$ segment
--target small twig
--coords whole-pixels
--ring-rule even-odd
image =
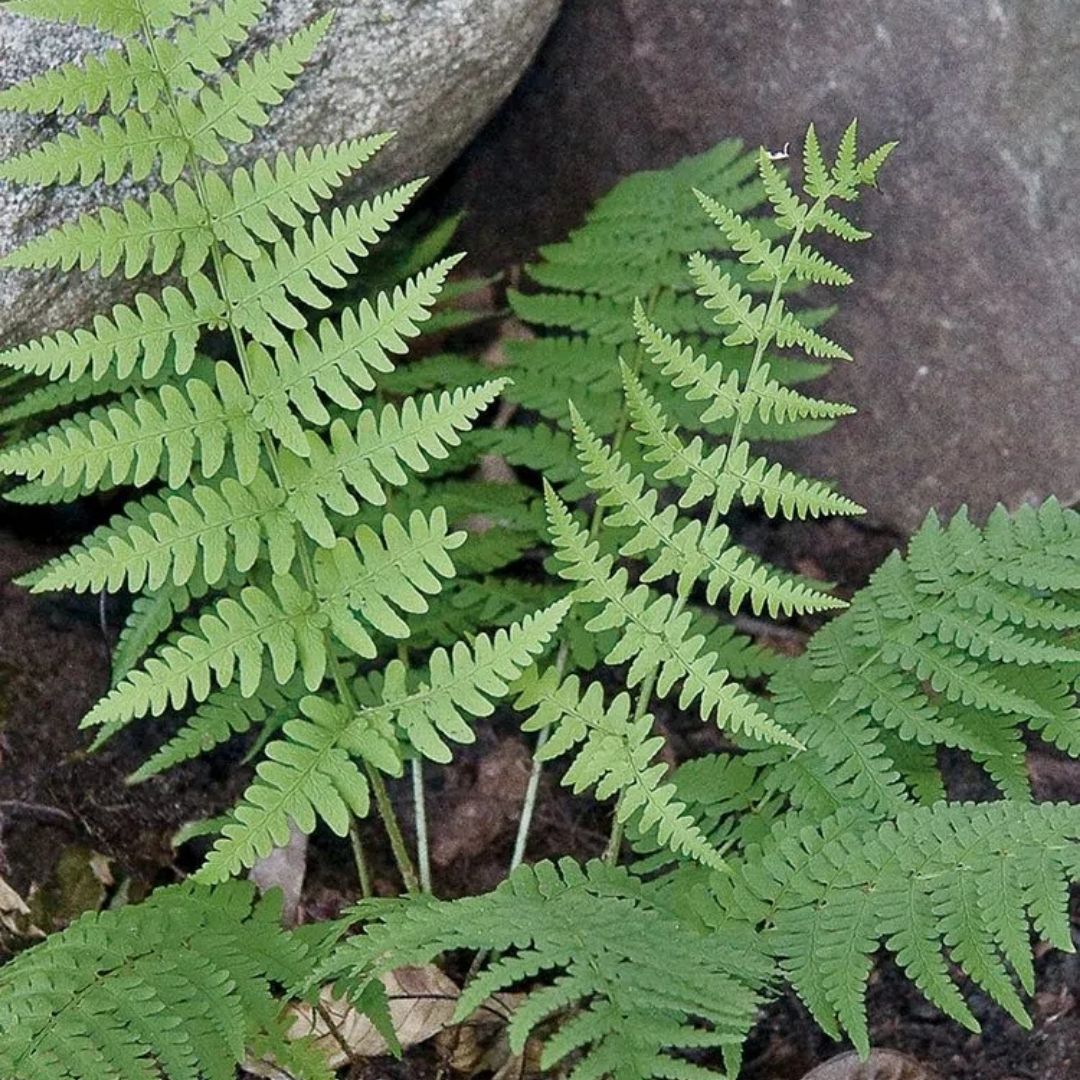
[[[24,813],[31,816],[57,820],[67,823],[74,823],[75,819],[72,814],[59,808],[21,800],[0,800],[0,815],[9,810]]]

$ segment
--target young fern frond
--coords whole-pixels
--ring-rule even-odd
[[[722,267],[698,252],[690,256],[690,275],[711,322],[721,328],[725,348],[753,347],[746,371],[707,357],[662,331],[636,302],[632,321],[640,342],[634,364],[618,362],[626,400],[623,431],[632,430],[642,452],[642,472],[625,458],[620,431],[608,447],[573,401],[568,406],[568,418],[586,486],[597,495],[591,528],[583,528],[551,488],[547,490],[549,522],[561,575],[575,584],[574,601],[586,607],[585,632],[615,635],[602,659],[609,665],[627,664],[626,685],[639,696],[632,711],[632,747],[648,761],[653,753],[645,718],[654,693],[665,698],[679,685],[678,708],[697,706],[703,720],[712,719],[737,736],[801,751],[802,741],[735,684],[693,627],[689,601],[700,582],[710,606],[725,592],[733,615],[747,599],[755,613],[802,614],[843,607],[841,601],[819,589],[776,572],[732,543],[728,526],[720,521],[737,499],[746,506],[760,503],[768,516],[797,517],[860,513],[862,508],[820,483],[799,476],[750,453],[747,424],[756,417],[780,425],[809,417],[833,419],[851,410],[811,399],[777,383],[768,375],[767,349],[797,345],[813,356],[847,357],[788,309],[784,291],[809,259],[803,236],[812,231],[828,201],[842,191],[839,182],[830,182],[810,207],[798,201],[762,150],[757,160],[762,186],[774,208],[777,231],[791,235],[778,244],[732,209],[697,195],[749,274]],[[707,444],[701,432],[685,441],[639,373],[647,361],[666,382],[666,397],[681,398],[699,415],[698,431],[707,433],[705,418],[731,423],[727,444]],[[613,845],[617,840],[626,805],[642,806],[642,788],[658,789],[662,772],[608,768],[606,791],[619,794]],[[659,840],[715,865],[721,858],[685,818],[682,807],[657,820]],[[767,300],[759,300],[739,278],[772,286]],[[619,557],[645,563],[636,586]],[[683,490],[676,503],[666,498],[670,482]],[[704,520],[680,516],[680,510],[704,510]],[[655,587],[669,578],[674,582],[674,594]],[[564,672],[557,666],[550,682],[559,686]],[[669,805],[671,789],[653,797]],[[555,742],[568,750],[577,740]]]

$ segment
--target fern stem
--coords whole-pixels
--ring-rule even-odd
[[[550,724],[538,733],[532,759],[530,772],[509,868],[511,873],[522,863],[526,851],[530,829],[534,815],[543,763],[538,757],[551,734]],[[564,641],[560,646],[556,659],[555,666],[560,681],[565,670],[569,649],[568,644]]]
[[[190,136],[175,103],[175,94],[160,58],[154,30],[143,8],[138,5],[142,29],[154,67],[161,80],[166,105],[187,147],[186,162],[200,205],[207,215],[208,223],[213,223],[204,174]],[[417,891],[417,876],[403,839],[401,829],[381,777],[365,762],[366,771],[406,889],[409,893]],[[251,367],[246,344],[234,314],[235,306],[224,270],[221,243],[212,228],[210,252],[216,283],[226,307],[226,319],[242,377],[248,392],[252,389]],[[323,629],[323,634],[335,687],[343,706],[353,712],[359,711],[359,706],[341,671],[339,661],[329,630]],[[294,526],[297,555],[305,585],[313,596],[316,592],[314,571],[308,537],[297,522]],[[268,432],[262,431],[261,440],[275,482],[281,490],[284,485],[277,452]]]
[[[411,857],[395,811],[390,800],[386,785],[381,775],[369,765],[365,764],[366,774],[373,791],[377,807],[384,824],[399,871],[407,893],[416,893],[420,891],[420,881]]]
[[[371,897],[373,893],[370,871],[365,853],[357,819],[353,817],[349,825],[349,833],[350,843],[360,885],[362,897],[366,899]]]
[[[423,760],[417,755],[411,759],[411,774],[415,827],[417,842],[417,857],[421,890],[426,893],[433,893],[429,846],[425,794]]]

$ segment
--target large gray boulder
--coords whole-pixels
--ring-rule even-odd
[[[560,0],[338,0],[269,0],[268,11],[240,55],[250,55],[333,7],[336,13],[332,31],[286,103],[276,111],[271,127],[249,147],[236,149],[238,163],[259,153],[393,130],[398,136],[362,173],[357,190],[369,191],[419,175],[437,175],[501,103],[529,62],[557,12]],[[53,275],[0,271],[0,345],[9,345],[53,328],[77,325],[118,297],[124,282],[90,275]],[[0,10],[0,87],[8,84],[112,42],[94,33],[22,18]],[[0,182],[0,251],[7,251],[37,233],[123,192],[77,189],[17,189]],[[25,150],[54,128],[51,120],[0,113],[0,157]]]
[[[883,175],[883,192],[869,194],[859,216],[877,236],[846,259],[857,277],[831,330],[857,357],[828,379],[825,391],[856,403],[861,411],[827,436],[786,451],[789,460],[819,475],[833,476],[880,521],[909,529],[932,507],[947,511],[966,501],[981,513],[999,499],[1011,505],[1055,493],[1071,501],[1080,495],[1080,392],[1080,214],[1080,26],[1072,0],[783,0],[620,1],[566,6],[537,62],[510,101],[461,161],[449,203],[484,207],[466,226],[465,245],[495,264],[525,255],[535,243],[555,239],[578,220],[590,200],[626,171],[668,163],[732,133],[776,149],[800,137],[810,119],[831,139],[854,114],[860,118],[866,146],[895,137],[902,141]]]

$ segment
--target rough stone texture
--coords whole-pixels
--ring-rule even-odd
[[[238,163],[257,154],[393,129],[399,136],[363,172],[358,190],[368,191],[416,176],[438,174],[500,104],[530,60],[559,8],[559,0],[337,0],[271,0],[266,14],[240,55],[250,55],[334,6],[336,16],[332,31],[286,103],[275,112],[272,124],[249,147],[235,148]],[[75,325],[117,297],[123,281],[92,276],[0,272],[0,345],[17,342],[52,328]],[[23,18],[0,11],[0,87],[110,43],[94,33]],[[0,183],[0,250],[5,250],[99,202],[101,191],[69,188],[47,190],[19,189]],[[52,121],[0,113],[0,157],[20,152],[54,129]],[[112,188],[106,198],[128,193]]]
[[[856,1053],[852,1052],[840,1055],[831,1059],[804,1076],[802,1080],[935,1080],[936,1074],[915,1059],[896,1051],[874,1049],[866,1061],[861,1061]]]
[[[732,133],[776,149],[799,138],[811,118],[832,139],[853,114],[861,117],[865,145],[895,137],[903,141],[883,177],[883,194],[870,193],[860,216],[877,237],[847,261],[857,277],[832,328],[858,359],[829,379],[824,390],[858,404],[861,413],[803,448],[788,450],[789,460],[817,474],[835,477],[882,522],[911,529],[931,506],[948,511],[965,500],[981,513],[1000,499],[1011,505],[1052,493],[1071,500],[1080,495],[1080,440],[1076,439],[1080,217],[1070,210],[1080,198],[1080,97],[1074,77],[1080,27],[1070,0],[869,0],[683,1],[614,0],[568,3],[534,66],[511,99],[456,166],[444,202],[476,208],[463,242],[491,266],[520,257],[574,225],[590,201],[621,175],[638,168],[666,164]]]

